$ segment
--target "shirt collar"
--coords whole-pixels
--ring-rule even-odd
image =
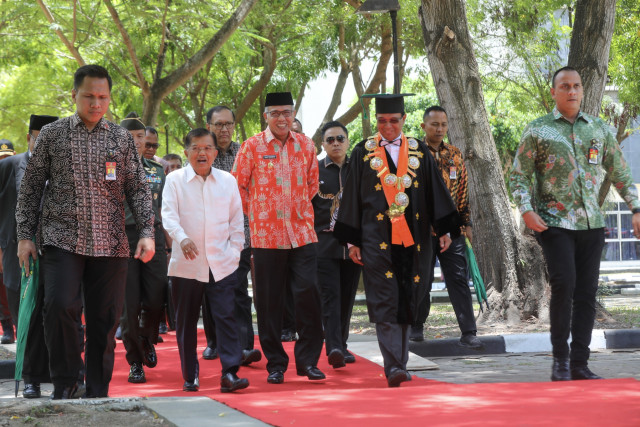
[[[82,124],[83,125],[85,124],[84,123],[77,112],[77,111],[71,116],[70,120],[70,124],[71,128],[75,128]],[[109,125],[107,121],[106,121],[103,116],[97,124],[95,128],[99,127],[104,129],[107,130],[109,129]]]
[[[324,159],[324,164],[325,168],[329,166],[330,165],[335,164],[329,157],[327,154]],[[344,164],[345,164],[349,163],[349,158],[348,154],[345,158]]]
[[[235,156],[240,146],[239,144],[233,141],[231,141],[226,151],[222,151],[221,149],[217,149],[219,150],[219,155],[221,154],[225,156],[230,155]]]
[[[425,138],[424,141],[423,141],[430,151],[434,152],[438,152],[446,149],[446,145],[443,140],[436,149],[435,147],[434,149],[427,141],[425,136]]]
[[[265,134],[267,142],[272,142],[270,141],[274,140],[280,144],[280,140],[276,138],[268,126],[266,130],[265,129]],[[288,142],[294,140],[294,133],[290,131],[289,132],[286,142]]]
[[[402,131],[397,137],[391,140],[388,140],[383,137],[382,137],[381,133],[380,136],[382,141],[395,141],[401,139],[403,135]]]
[[[196,178],[198,176],[193,168],[189,163],[187,166],[183,168],[185,172],[186,181],[189,182]],[[212,165],[211,172],[207,177],[207,179],[212,178],[215,182],[215,176],[214,178],[215,170],[215,169]]]
[[[581,119],[587,122],[588,123],[592,123],[592,118],[587,115],[580,110],[577,117],[576,116],[576,120]],[[554,117],[554,121],[564,117],[558,110],[557,107],[554,107],[552,113]]]

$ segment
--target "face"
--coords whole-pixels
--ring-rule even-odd
[[[31,132],[27,134],[28,149],[32,154],[35,148],[35,142],[40,132],[39,130],[32,130]]]
[[[210,122],[206,126],[208,130],[216,135],[218,145],[223,148],[228,147],[231,142],[235,126],[233,115],[231,111],[225,109],[218,112],[213,113]]]
[[[192,138],[190,146],[184,151],[189,163],[197,174],[203,177],[210,175],[212,165],[217,155],[217,150],[214,143],[213,137],[209,135],[203,135],[205,136]]]
[[[324,135],[322,143],[324,149],[331,160],[336,163],[341,163],[346,156],[347,149],[349,146],[349,141],[344,131],[341,127],[334,127],[327,130]]]
[[[291,130],[297,133],[302,133],[302,127],[300,123],[300,122],[294,120],[292,124]]]
[[[172,160],[167,161],[167,165],[165,169],[165,173],[168,174],[174,171],[182,168],[182,163],[181,161],[176,159],[172,159]]]
[[[72,98],[76,106],[77,113],[88,128],[92,129],[108,110],[110,99],[110,92],[107,78],[85,77],[81,84],[77,90],[72,90]]]
[[[583,97],[583,88],[580,76],[576,71],[567,70],[565,71],[561,71],[556,77],[554,86],[551,90],[552,98],[555,100],[558,111],[564,115],[574,116],[579,111]]]
[[[399,136],[401,132],[406,118],[406,114],[402,115],[399,113],[394,113],[392,114],[376,114],[377,128],[380,133],[384,139],[391,140],[395,139]]]
[[[446,113],[441,111],[430,111],[428,115],[424,117],[424,120],[421,126],[425,133],[427,142],[431,144],[438,145],[443,141],[448,129],[448,121]]]
[[[295,110],[293,110],[293,106],[289,105],[290,106],[273,106],[267,107],[266,111],[263,115],[267,123],[269,128],[276,138],[281,139],[286,138],[292,126],[295,115]]]
[[[145,133],[144,129],[139,129],[141,130],[128,130],[129,132],[133,137],[135,145],[137,149],[137,151],[140,157],[143,157],[144,153],[144,143]]]
[[[143,156],[148,159],[153,159],[156,153],[159,146],[158,139],[158,135],[151,132],[146,132],[144,138],[144,151]]]

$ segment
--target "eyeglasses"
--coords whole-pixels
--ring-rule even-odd
[[[293,112],[292,110],[285,110],[283,111],[273,110],[266,113],[272,118],[278,118],[282,115],[283,117],[288,118],[292,116]]]
[[[208,123],[211,125],[217,130],[221,130],[224,126],[225,127],[229,129],[233,128],[235,124],[234,122],[225,122],[223,123],[219,122],[217,123]]]
[[[145,147],[148,148],[152,148],[157,150],[159,148],[159,144],[157,143],[145,143]]]
[[[332,144],[335,142],[333,141],[338,141],[338,143],[343,143],[347,138],[343,135],[339,135],[335,137],[331,136],[326,138],[325,142],[328,144]]]
[[[209,153],[214,151],[212,150],[216,150],[216,147],[210,146],[198,147],[193,145],[189,147],[190,152],[191,151],[196,152],[204,151],[205,153]]]
[[[388,123],[393,124],[391,125],[396,125],[400,123],[401,119],[400,119],[393,118],[388,120],[384,119],[377,119],[377,123],[380,125],[385,125]]]

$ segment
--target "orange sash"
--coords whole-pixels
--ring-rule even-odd
[[[374,155],[382,160],[383,166],[378,174],[389,207],[394,204],[396,195],[401,192],[398,188],[401,184],[393,185],[386,185],[384,179],[390,172],[385,147],[380,146],[381,136],[378,132],[375,136],[377,147],[373,151]],[[391,219],[392,227],[392,244],[400,245],[401,244],[407,247],[412,246],[414,242],[404,214]],[[397,170],[398,183],[400,182],[400,178],[406,174],[408,170],[408,144],[406,136],[403,133],[399,152]]]

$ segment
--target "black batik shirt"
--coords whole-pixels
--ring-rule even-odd
[[[44,197],[42,215],[40,219],[42,228],[42,244],[53,246],[77,254],[95,257],[129,257],[129,246],[125,232],[124,199],[128,202],[135,218],[140,238],[154,238],[153,215],[150,190],[131,135],[127,130],[102,118],[90,132],[76,113],[44,127],[38,137],[33,155],[27,166],[19,194],[16,213],[17,227],[17,236],[19,240],[31,239],[36,233],[40,203],[47,181],[48,185]],[[115,169],[115,173],[108,174],[108,169]]]

